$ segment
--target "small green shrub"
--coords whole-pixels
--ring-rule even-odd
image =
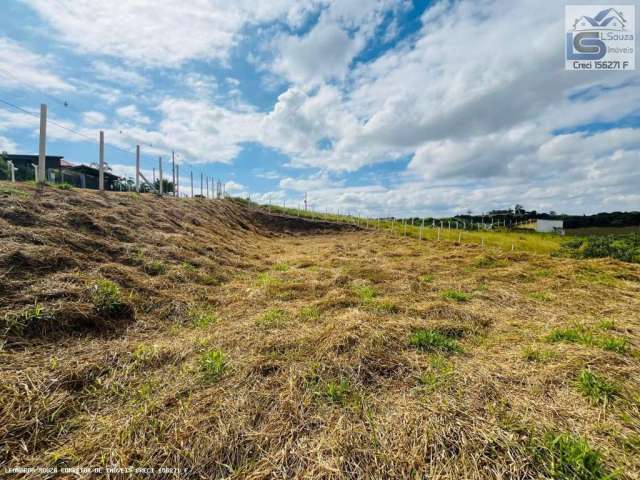
[[[198,275],[197,282],[203,285],[206,285],[210,287],[216,286],[221,284],[223,280],[222,278],[216,275],[210,275],[206,273]]]
[[[258,325],[267,328],[276,328],[281,326],[287,321],[288,315],[286,311],[282,309],[278,308],[274,308],[264,312],[257,322]]]
[[[37,331],[45,324],[49,324],[54,320],[53,316],[44,309],[44,307],[36,302],[34,305],[27,307],[18,314],[9,314],[5,316],[2,334],[15,335],[20,336],[30,332]]]
[[[137,345],[132,353],[132,357],[134,362],[142,364],[147,364],[151,363],[157,359],[159,355],[159,349],[157,345],[152,345],[141,343]]]
[[[65,182],[65,183],[55,185],[55,188],[62,190],[71,190],[73,187],[73,185]]]
[[[166,265],[162,261],[158,260],[154,260],[145,264],[144,269],[147,274],[153,276],[163,275],[166,271]]]
[[[528,294],[529,297],[537,301],[542,302],[548,302],[552,300],[552,296],[549,294],[545,292],[532,292]]]
[[[462,352],[462,348],[458,345],[457,341],[433,330],[420,329],[413,332],[409,338],[409,344],[412,346],[424,351]]]
[[[5,195],[15,196],[24,198],[29,196],[29,193],[15,188],[1,186],[0,189],[0,194]]]
[[[487,256],[483,256],[478,258],[473,262],[473,266],[477,268],[493,268],[501,266],[505,263],[493,257]]]
[[[615,383],[603,377],[597,375],[588,370],[584,370],[580,372],[577,381],[577,388],[581,393],[596,403],[601,403],[606,405],[616,398],[621,396],[621,388]]]
[[[274,266],[274,270],[280,272],[287,272],[289,269],[289,265],[285,263],[279,263],[281,264],[277,264]]]
[[[598,340],[597,344],[605,350],[623,354],[627,353],[629,349],[628,346],[628,342],[625,338],[619,337],[608,336],[604,336],[597,339]]]
[[[340,404],[344,404],[351,392],[350,386],[348,380],[343,378],[338,382],[329,382],[325,385],[323,394],[324,398],[333,403]]]
[[[470,298],[468,294],[459,291],[451,290],[447,290],[441,293],[441,295],[443,299],[456,301],[459,302],[464,302],[469,301]]]
[[[527,346],[523,351],[523,357],[525,361],[529,362],[544,363],[548,361],[554,357],[554,352],[547,350],[539,349],[532,346]]]
[[[318,308],[313,306],[302,307],[299,313],[299,316],[302,321],[308,321],[317,320],[320,316],[320,312]]]
[[[372,287],[364,285],[366,286],[359,286],[354,288],[354,291],[361,301],[366,302],[373,300],[377,295],[377,293]]]
[[[591,334],[583,326],[575,326],[577,327],[572,327],[560,329],[555,329],[548,335],[547,339],[552,342],[565,342],[569,343],[592,344],[593,338]]]
[[[425,284],[432,283],[434,280],[434,276],[430,274],[423,274],[418,277],[418,281],[421,283]]]
[[[115,282],[106,279],[98,281],[93,287],[91,294],[91,300],[96,310],[101,313],[109,315],[116,314],[122,311],[125,305],[125,303],[122,298],[120,287]]]
[[[559,342],[574,343],[593,347],[597,347],[625,355],[629,351],[628,342],[625,338],[606,335],[598,335],[582,326],[576,326],[567,328],[553,330],[547,337],[547,340],[551,342]]]
[[[195,306],[188,309],[188,317],[191,323],[195,326],[199,328],[205,328],[218,322],[219,318],[216,313],[206,308]]]
[[[227,360],[225,355],[223,352],[216,350],[211,350],[202,354],[199,360],[200,369],[205,375],[209,381],[216,381],[221,377],[225,370],[227,365]]]
[[[598,328],[602,330],[615,330],[616,326],[614,320],[608,319],[604,319],[598,323]]]
[[[585,439],[567,434],[546,434],[543,441],[545,462],[553,479],[561,480],[600,480],[617,478],[605,466],[600,452],[592,448]]]
[[[182,269],[189,273],[195,273],[198,271],[198,267],[197,266],[187,262],[182,262],[181,265]]]
[[[453,365],[445,358],[441,356],[434,356],[430,361],[429,370],[422,372],[418,380],[421,385],[430,391],[434,391],[445,385],[452,377],[454,373]]]
[[[370,308],[379,313],[385,314],[389,314],[398,313],[399,309],[397,305],[390,300],[386,299],[375,299],[367,304]]]
[[[257,281],[260,286],[266,289],[279,286],[282,282],[278,279],[273,277],[268,273],[260,273],[257,278]]]

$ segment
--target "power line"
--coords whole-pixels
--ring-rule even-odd
[[[47,123],[50,123],[58,127],[75,134],[85,138],[91,141],[95,141],[95,139],[90,137],[89,136],[70,128],[62,125],[52,120],[47,119]],[[18,110],[24,113],[39,119],[39,115],[36,114],[5,100],[1,99],[0,98],[0,102],[5,104]]]
[[[66,108],[71,108],[79,113],[83,113],[77,109],[73,106],[69,104],[67,100],[62,100],[47,92],[37,87],[28,84],[6,70],[0,67],[0,74],[11,78],[19,84],[26,88],[39,93],[53,100],[62,105]]]
[[[80,114],[84,114],[86,113],[74,107],[66,100],[62,100],[34,86],[28,84],[18,78],[0,67],[0,74],[2,74],[13,79],[22,86],[26,88],[39,93],[61,104],[66,108],[70,108]],[[126,130],[118,129],[120,133],[125,133],[128,135],[139,144],[153,148],[153,145],[148,143],[142,142],[129,135]],[[87,138],[85,135],[55,123],[56,122],[51,121],[52,124],[59,126],[59,127],[73,132]],[[125,151],[115,146],[104,144],[112,148],[114,148],[124,152]],[[133,153],[132,151],[128,151],[125,153]]]
[[[93,138],[83,133],[54,121],[48,118],[46,123],[49,123],[92,142],[98,143],[95,138]],[[0,102],[12,108],[24,113],[37,119],[41,119],[39,115],[23,108],[9,101],[0,98]],[[105,142],[105,147],[113,149],[129,155],[135,155],[135,151],[127,150],[112,144]],[[61,101],[50,95],[43,92],[39,92],[59,102]],[[184,156],[178,152],[175,153],[176,158],[182,158],[186,160]],[[138,145],[142,144],[154,148],[153,145],[138,141]],[[68,102],[64,101],[65,108],[69,106]],[[31,87],[26,85],[27,87],[37,91],[36,87]],[[165,152],[163,156],[170,156],[169,152]],[[80,113],[84,113],[76,109],[72,107],[72,108]],[[145,156],[150,156],[150,154],[142,154]],[[131,138],[137,141],[138,140],[131,136]],[[123,130],[118,131],[122,134]],[[194,169],[192,165],[190,169]]]

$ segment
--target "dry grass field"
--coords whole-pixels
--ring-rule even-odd
[[[0,195],[0,466],[10,467],[134,467],[179,469],[173,478],[479,479],[483,478],[637,479],[640,471],[640,266],[609,260],[579,260],[451,242],[423,241],[341,225],[296,219],[248,209],[232,201],[180,200],[145,196],[13,187],[1,184]]]

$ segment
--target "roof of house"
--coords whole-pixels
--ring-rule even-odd
[[[11,161],[38,161],[40,155],[34,155],[12,154],[8,154],[4,156]],[[65,157],[61,156],[55,156],[47,155],[45,160],[61,160]]]
[[[93,167],[84,165],[74,165],[69,167],[65,167],[65,170],[96,176],[100,175],[99,174],[99,170]],[[105,170],[104,175],[105,177],[114,179],[118,179],[122,177],[120,177],[109,172]]]

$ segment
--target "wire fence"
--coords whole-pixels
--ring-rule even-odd
[[[40,111],[26,108],[6,99],[0,98],[0,108],[11,112],[39,119],[39,136],[37,161],[25,161],[25,157],[34,157],[29,155],[8,155],[9,179],[13,181],[25,181],[29,180],[100,190],[149,192],[184,197],[223,198],[226,194],[226,182],[205,173],[203,169],[187,161],[187,157],[174,149],[167,151],[139,140],[133,145],[130,139],[136,139],[133,135],[123,130],[118,130],[120,134],[127,136],[128,141],[117,140],[111,141],[105,137],[105,129],[93,131],[78,129],[64,122],[50,118],[48,104],[40,104]],[[62,160],[65,157],[47,155],[47,137],[49,129],[58,129],[58,133],[63,132],[82,142],[94,145],[98,153],[95,158],[83,158],[82,164],[74,165]],[[64,109],[71,108],[81,113],[66,101],[57,99],[57,103]],[[111,165],[130,170],[130,174],[115,172]],[[7,75],[4,71],[0,69],[0,75]],[[48,98],[56,98],[47,94]]]
[[[150,192],[178,197],[224,198],[229,196],[226,190],[226,183],[218,178],[213,178],[188,162],[185,156],[175,149],[167,151],[136,139],[130,132],[119,130],[120,135],[126,133],[127,141],[105,139],[105,129],[99,129],[94,132],[78,129],[63,122],[49,118],[49,104],[40,103],[40,111],[27,109],[11,101],[0,98],[0,108],[37,118],[40,126],[37,162],[20,168],[9,159],[10,181],[28,180],[100,190]],[[304,208],[287,208],[285,199],[281,208],[270,203],[262,205],[251,202],[251,195],[247,194],[248,205],[263,207],[273,213],[284,213],[305,218],[353,224],[357,227],[385,231],[405,237],[415,237],[421,240],[431,237],[438,241],[445,237],[444,232],[458,231],[458,242],[462,241],[464,232],[485,232],[500,229],[512,229],[530,221],[528,219],[506,218],[482,217],[481,221],[461,218],[433,219],[426,223],[425,219],[402,219],[354,215],[348,212],[330,213],[327,208],[323,213],[304,196]],[[62,164],[62,157],[51,157],[59,163],[52,166],[47,164],[47,131],[49,127],[59,129],[97,147],[98,155],[93,160],[81,165]],[[54,101],[58,108],[73,110],[81,114],[86,114],[67,101],[31,86],[22,85]],[[109,167],[115,161],[132,168],[132,175],[116,175]],[[12,74],[0,68],[0,75],[11,78]],[[485,239],[481,236],[480,242],[484,247]]]

